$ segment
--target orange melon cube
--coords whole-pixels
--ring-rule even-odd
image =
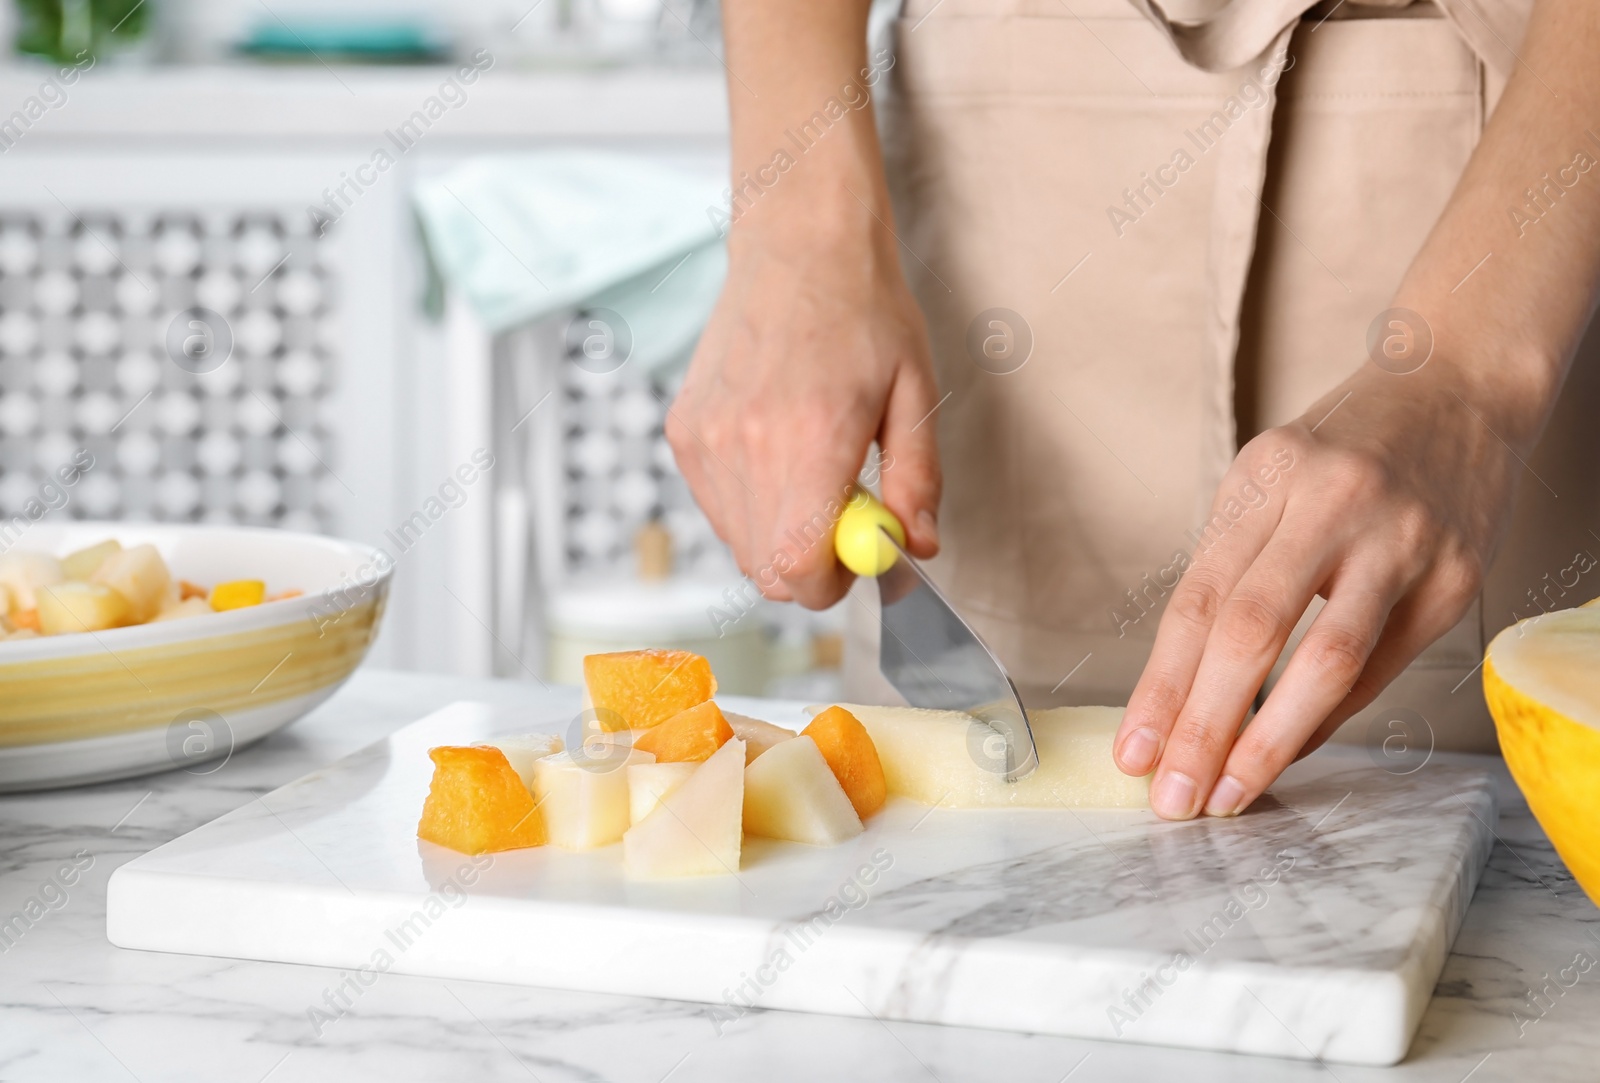
[[[688,651],[649,649],[589,655],[584,658],[585,685],[600,726],[607,731],[651,728],[689,708],[710,700],[717,686],[706,658]]]
[[[678,762],[704,762],[735,734],[732,728],[716,704],[709,700],[678,713],[658,726],[643,732],[634,742],[633,749],[653,754],[657,763]]]
[[[853,714],[839,706],[832,706],[816,715],[800,733],[815,742],[828,765],[840,783],[859,817],[864,819],[884,806],[887,795],[886,779],[876,747],[866,729]]]
[[[532,796],[500,749],[482,746],[442,746],[429,750],[435,769],[418,828],[418,837],[468,855],[544,845],[547,840],[545,821]]]

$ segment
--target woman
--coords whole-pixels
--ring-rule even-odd
[[[1151,0],[914,0],[897,22],[894,62],[866,50],[863,0],[794,5],[724,0],[736,199],[728,283],[669,419],[668,436],[696,496],[747,572],[779,567],[768,596],[827,607],[850,587],[825,545],[789,551],[787,538],[854,477],[874,439],[884,451],[883,495],[954,600],[1009,666],[1027,700],[1128,701],[1115,758],[1131,774],[1153,770],[1152,807],[1170,819],[1239,813],[1290,763],[1348,721],[1445,747],[1494,747],[1473,674],[1487,634],[1517,618],[1593,597],[1596,428],[1582,414],[1597,397],[1592,366],[1582,365],[1550,422],[1595,301],[1600,259],[1600,7],[1588,0],[1327,3],[1308,12],[1306,0],[1233,0],[1166,11]],[[881,146],[873,109],[831,105],[871,81],[885,113]]]

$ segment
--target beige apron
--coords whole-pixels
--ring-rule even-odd
[[[1445,203],[1512,68],[1530,0],[1444,0],[1443,10],[1430,3],[1327,4],[1305,16],[1306,0],[1249,0],[1159,8],[1154,0],[912,0],[897,25],[897,62],[880,113],[909,277],[927,315],[944,403],[936,414],[946,482],[935,576],[1006,663],[1029,704],[1125,702],[1149,653],[1161,610],[1236,448],[1263,429],[1291,420],[1361,363],[1367,334]],[[1600,593],[1600,572],[1571,587],[1575,552],[1600,552],[1593,526],[1600,427],[1582,423],[1600,394],[1592,335],[1544,442],[1522,484],[1512,533],[1473,612],[1340,734],[1360,741],[1374,715],[1404,707],[1422,714],[1441,748],[1493,749],[1494,736],[1474,673],[1488,633],[1554,604],[1550,575],[1562,584],[1562,607]],[[854,695],[892,695],[875,673],[877,620],[855,605],[846,679]],[[1016,371],[1017,345],[1031,338],[1031,353]]]

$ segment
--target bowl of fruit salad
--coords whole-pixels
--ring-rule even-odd
[[[79,784],[177,768],[199,773],[217,770],[235,750],[295,720],[332,694],[361,661],[376,634],[388,592],[392,561],[380,549],[324,537],[273,530],[197,525],[74,522],[33,524],[15,539],[0,531],[0,792]]]

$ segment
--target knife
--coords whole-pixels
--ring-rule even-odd
[[[904,546],[905,532],[897,518],[865,489],[857,487],[835,526],[835,555],[853,573],[877,580],[881,603],[880,672],[913,707],[965,711],[986,724],[975,728],[968,747],[975,763],[1011,782],[1027,777],[1037,765],[1037,752],[1021,697],[995,654],[955,610]]]

